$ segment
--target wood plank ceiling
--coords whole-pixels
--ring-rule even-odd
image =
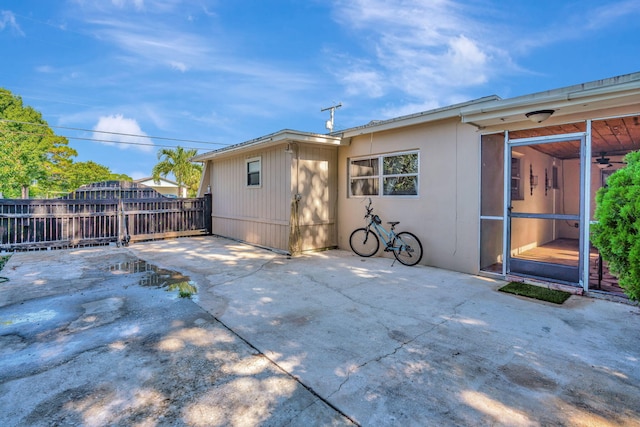
[[[596,121],[592,121],[592,157],[608,156],[623,155],[631,151],[640,150],[640,116],[630,116]],[[583,121],[582,123],[567,124],[519,131],[513,131],[509,133],[510,138],[525,138],[552,135],[558,135],[585,131],[586,125]],[[540,144],[533,147],[544,153],[559,159],[579,158],[579,141],[571,142]]]

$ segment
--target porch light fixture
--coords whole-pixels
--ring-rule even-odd
[[[529,112],[525,114],[528,119],[535,123],[540,123],[548,119],[555,111],[555,110],[548,109],[546,110],[540,110]]]

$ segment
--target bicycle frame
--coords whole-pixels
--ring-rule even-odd
[[[385,250],[389,251],[390,250],[398,251],[402,248],[399,246],[395,247],[391,244],[396,236],[393,226],[389,232],[382,225],[378,224],[374,221],[372,217],[369,223],[366,227],[368,231],[373,226],[374,229],[379,237],[381,238],[385,245]]]
[[[402,240],[398,238],[394,230],[395,224],[391,226],[390,230],[388,231],[380,224],[375,221],[376,215],[372,214],[373,210],[371,207],[371,199],[369,199],[369,203],[367,207],[366,205],[367,214],[364,218],[369,218],[369,221],[365,228],[369,231],[373,227],[376,233],[384,243],[385,247],[384,251],[393,251],[398,252],[402,250],[406,245]],[[395,239],[399,239],[401,244],[397,246],[394,246],[393,243]]]
[[[358,255],[365,257],[370,257],[376,254],[380,248],[380,240],[384,245],[384,252],[392,252],[395,259],[407,266],[412,266],[420,262],[423,254],[423,250],[421,242],[413,233],[405,231],[395,233],[395,227],[400,223],[396,221],[387,222],[390,226],[389,231],[382,225],[382,221],[378,215],[373,214],[372,202],[370,198],[366,208],[366,226],[355,229],[351,234],[349,238],[349,244],[352,250]]]

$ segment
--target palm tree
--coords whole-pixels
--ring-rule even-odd
[[[186,187],[190,197],[195,195],[202,171],[202,166],[191,162],[190,159],[197,154],[197,149],[190,149],[186,150],[178,145],[175,149],[162,148],[158,152],[157,156],[160,161],[154,166],[152,172],[154,180],[159,180],[161,175],[166,178],[168,174],[173,173],[178,184],[180,194],[182,194],[182,188]]]

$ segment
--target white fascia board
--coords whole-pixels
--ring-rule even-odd
[[[386,120],[375,121],[363,126],[348,129],[333,133],[342,135],[347,140],[355,136],[369,134],[399,128],[459,117],[462,108],[471,105],[483,105],[488,102],[494,102],[501,99],[496,95],[490,96],[458,104],[408,115]]]
[[[177,184],[171,183],[164,181],[154,182],[156,181],[150,180],[149,181],[141,182],[141,184],[151,187],[175,188],[179,187],[178,186]]]
[[[245,142],[234,145],[210,152],[201,154],[196,156],[191,159],[192,161],[203,162],[215,158],[224,157],[259,148],[267,148],[271,146],[288,142],[299,142],[303,143],[324,145],[337,146],[342,143],[342,139],[338,136],[318,134],[298,131],[285,129],[281,131]]]
[[[461,110],[462,122],[478,124],[488,121],[519,121],[524,120],[524,115],[528,112],[543,109],[568,110],[574,107],[586,107],[590,104],[619,100],[624,103],[624,98],[635,95],[640,95],[640,72],[630,76],[630,80],[617,84],[617,79],[608,79],[615,83],[595,85],[595,83],[581,85],[504,100],[492,102],[479,106],[469,106]]]
[[[144,185],[148,186],[165,187],[178,187],[178,184],[175,182],[161,177],[156,181],[151,177],[147,177],[149,178],[145,178],[134,180],[134,182]]]

